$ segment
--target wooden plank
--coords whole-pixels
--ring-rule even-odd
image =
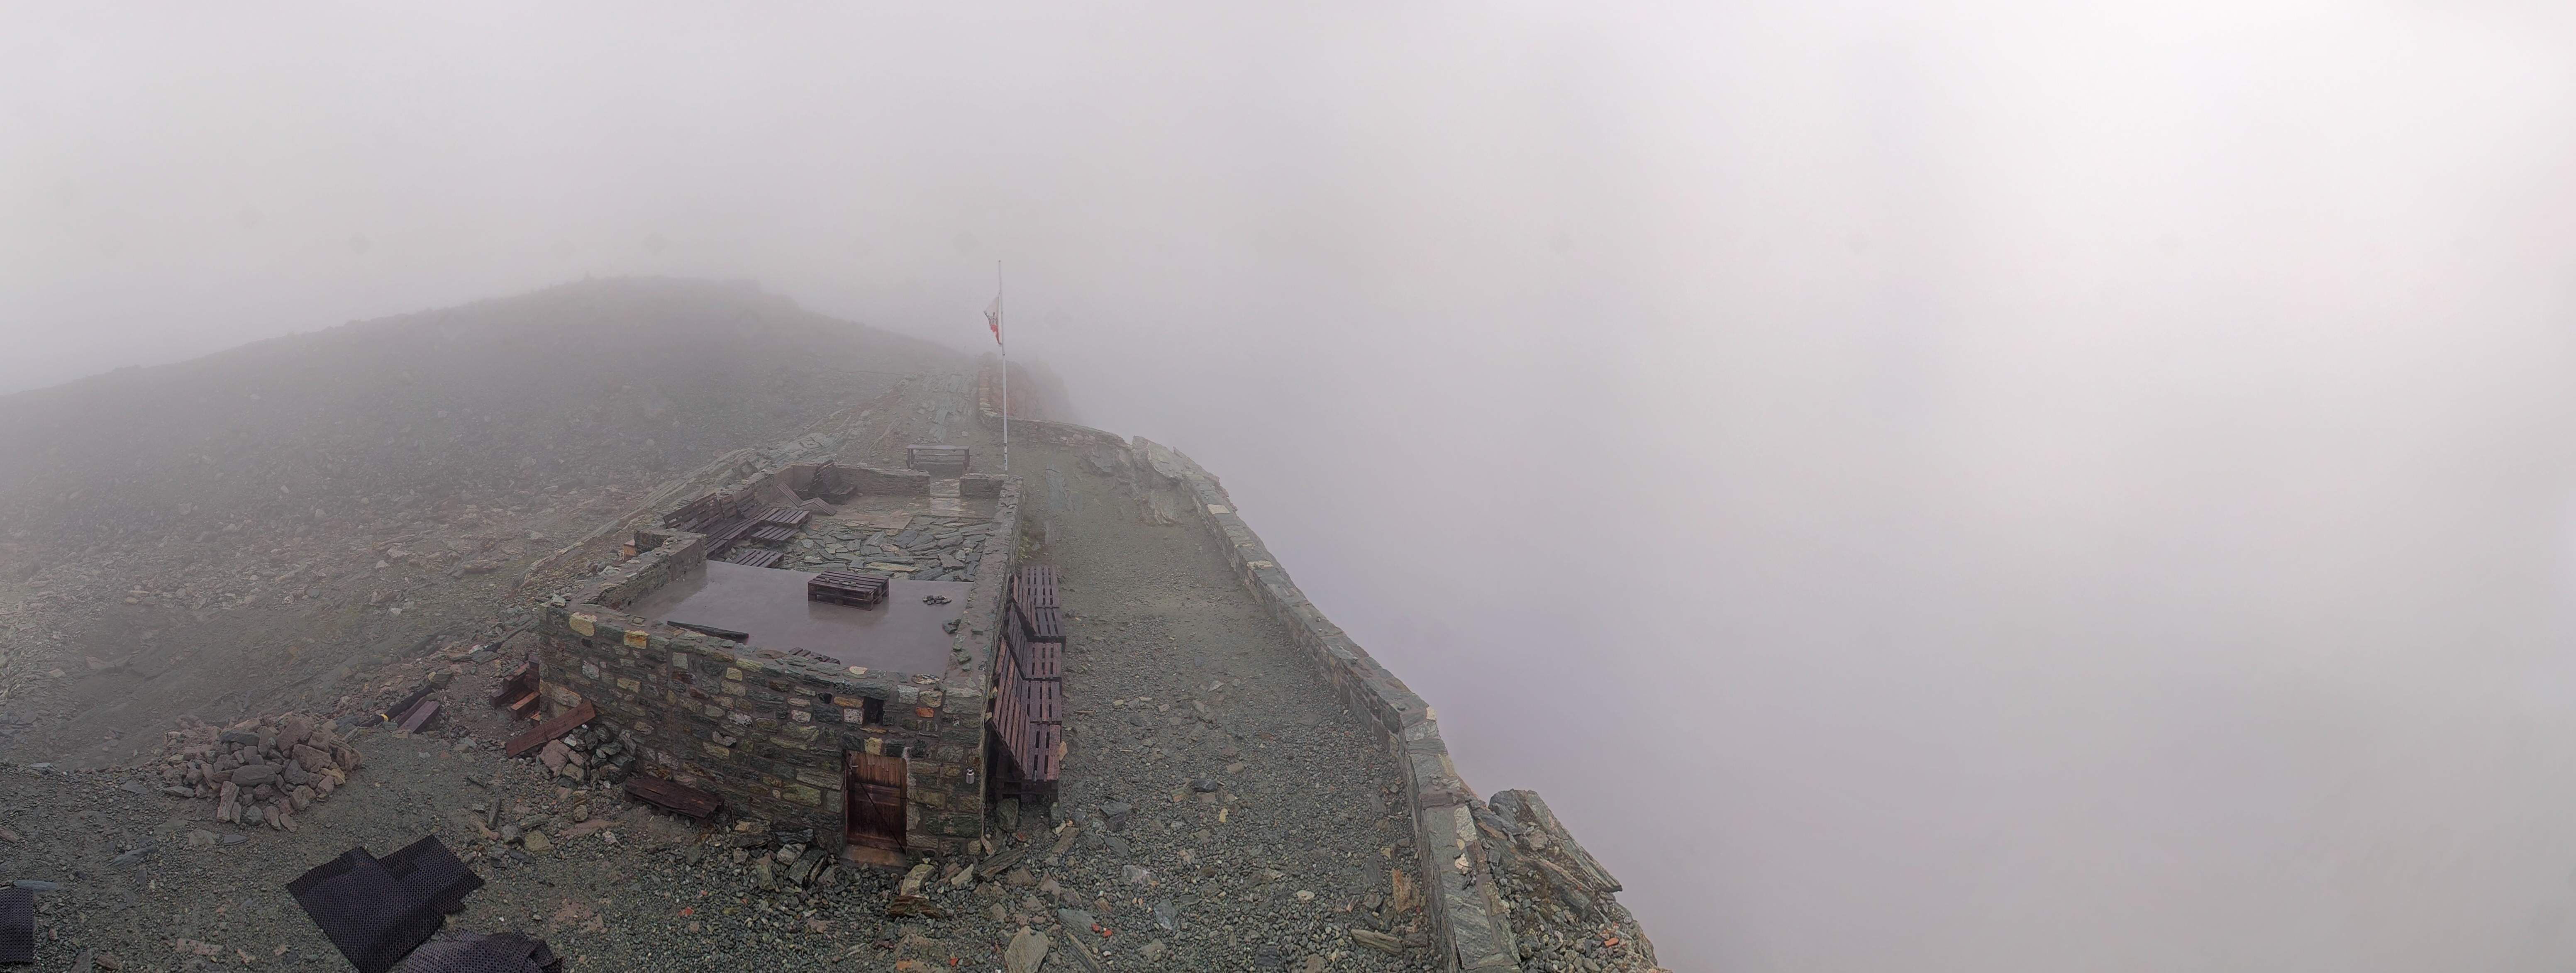
[[[574,709],[559,715],[508,741],[505,746],[505,756],[517,757],[529,752],[587,722],[596,717],[596,710],[590,702],[585,701]]]
[[[440,711],[440,703],[435,699],[423,701],[414,707],[400,725],[401,733],[416,733],[431,719]]]
[[[702,820],[713,814],[722,804],[714,794],[651,776],[639,774],[628,778],[623,788],[629,795],[694,819]]]

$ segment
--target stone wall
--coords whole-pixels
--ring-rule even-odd
[[[626,615],[623,610],[660,585],[704,568],[705,535],[677,531],[639,531],[638,555],[554,599],[537,629],[545,701],[549,716],[589,703],[651,773],[719,794],[733,814],[766,819],[775,830],[811,829],[826,848],[841,843],[843,752],[907,755],[907,846],[915,854],[951,854],[982,834],[985,698],[1001,622],[1001,603],[1016,543],[986,545],[944,673],[900,673],[844,666],[830,661],[754,648]],[[1019,497],[1016,480],[989,478],[1002,540],[1016,536]],[[895,472],[839,467],[801,475],[878,474]],[[774,470],[743,484],[755,491],[784,470]],[[867,720],[868,700],[878,700],[879,720]]]

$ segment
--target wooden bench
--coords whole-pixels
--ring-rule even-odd
[[[1022,568],[1013,575],[1011,597],[1017,603],[1037,607],[1059,608],[1056,569],[1050,566],[1030,565]]]
[[[930,444],[915,444],[906,446],[907,468],[938,474],[962,475],[969,465],[969,448],[962,445]]]
[[[793,539],[798,531],[793,527],[759,522],[750,532],[748,536],[752,541],[764,543],[781,543]]]
[[[1034,680],[1061,680],[1061,643],[1041,642],[1029,640],[1017,625],[1005,626],[1003,644],[1006,661],[1024,678]]]
[[[811,512],[799,507],[770,507],[757,518],[761,523],[790,527],[801,527],[811,516]]]
[[[628,795],[693,819],[703,821],[715,813],[722,804],[715,794],[640,773],[627,778],[624,789]]]
[[[1059,608],[1051,606],[1033,606],[1015,603],[1011,613],[1029,641],[1062,643],[1065,637]]]
[[[672,627],[693,631],[734,642],[747,642],[748,633],[714,626],[675,621],[665,623]]]
[[[731,551],[716,560],[752,567],[765,568],[774,567],[784,559],[782,551],[759,548],[744,548]]]
[[[809,600],[873,609],[885,601],[890,587],[889,580],[882,576],[843,571],[828,571],[817,575],[808,581],[807,594]]]

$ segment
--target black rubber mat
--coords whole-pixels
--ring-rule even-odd
[[[35,962],[33,891],[24,888],[0,887],[0,963],[26,964]]]
[[[394,969],[394,973],[560,973],[561,963],[545,942],[510,933],[487,935],[471,933],[446,933],[420,947]]]
[[[360,973],[385,973],[439,930],[444,920],[442,912],[461,906],[462,897],[483,883],[433,836],[407,847],[385,861],[378,861],[363,848],[355,848],[287,883],[287,889],[306,913]]]
[[[464,897],[483,886],[483,880],[467,868],[464,863],[433,834],[383,858],[380,862],[396,879],[408,896],[426,902],[439,912],[451,914],[462,910]]]

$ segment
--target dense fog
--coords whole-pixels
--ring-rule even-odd
[[[2576,954],[2576,500],[2570,488],[2576,62],[2570,16],[2546,6],[2291,2],[2069,5],[1963,1],[1898,4],[1065,6],[776,11],[702,6],[14,7],[0,30],[0,392],[598,274],[752,278],[809,308],[980,351],[999,262],[1013,355],[1062,375],[1081,422],[1176,445],[1216,472],[1314,599],[1435,706],[1470,784],[1538,789],[1613,872],[1672,969],[2540,970]]]

